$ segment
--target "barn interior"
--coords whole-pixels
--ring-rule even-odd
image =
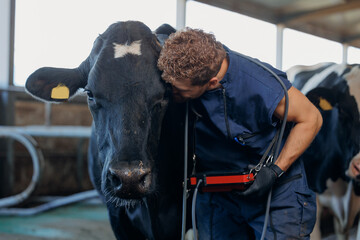
[[[35,99],[25,92],[24,87],[14,85],[14,55],[16,0],[0,0],[0,50],[0,216],[0,239],[14,240],[31,239],[115,239],[111,231],[107,216],[106,208],[96,196],[89,178],[87,167],[87,150],[91,128],[92,118],[88,109],[86,95],[79,94],[68,102],[61,104],[45,103]],[[277,28],[276,53],[276,67],[282,69],[282,33],[285,27],[341,43],[343,47],[343,63],[347,58],[347,49],[351,47],[360,48],[360,0],[242,0],[194,0],[194,1],[231,11],[274,24]],[[180,29],[186,26],[186,5],[189,0],[176,0],[176,28]],[[322,230],[326,239],[334,239],[331,214],[325,210],[323,214],[323,223]],[[69,200],[58,207],[53,207],[35,214],[27,213],[28,209],[62,199]]]

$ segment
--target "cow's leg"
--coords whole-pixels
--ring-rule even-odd
[[[352,160],[349,166],[347,173],[348,176],[352,179],[348,185],[348,193],[349,197],[348,206],[348,216],[347,221],[348,219],[347,230],[349,230],[353,225],[354,221],[356,217],[360,211],[360,171],[359,173],[360,165],[360,153],[358,153]],[[358,224],[357,233],[357,238],[355,239],[360,239],[360,224]]]
[[[339,218],[334,217],[333,219],[334,221],[334,230],[336,235],[336,239],[339,240],[347,240],[348,238],[349,237],[347,232],[344,232],[343,226],[342,226],[343,224],[341,223]]]
[[[347,221],[348,209],[347,205],[348,205],[349,194],[347,190],[347,183],[341,179],[338,179],[336,182],[328,181],[332,183],[330,185],[333,196],[331,198],[331,209],[334,213],[335,217],[334,218],[334,230],[338,240],[346,240],[348,239],[348,235],[346,231],[345,232],[345,228]]]
[[[314,227],[313,231],[310,236],[310,239],[315,240],[321,240],[320,220],[321,218],[322,210],[322,206],[319,200],[318,195],[316,197],[317,208],[317,212],[316,223]]]
[[[344,233],[344,226],[346,225],[347,217],[346,209],[346,205],[343,200],[346,199],[347,192],[346,191],[347,187],[347,183],[339,178],[338,180],[334,182],[330,180],[327,181],[327,190],[322,194],[318,198],[321,205],[329,208],[332,212],[334,216],[334,227],[335,233],[338,239],[347,239]]]
[[[360,210],[360,196],[357,196],[354,191],[353,186],[353,182],[352,184],[351,180],[347,187],[347,191],[346,193],[342,198],[344,217],[343,221],[341,223],[339,220],[335,220],[334,225],[335,223],[335,231],[337,235],[338,239],[349,239],[349,231],[353,225],[354,221]]]
[[[351,180],[348,186],[348,190],[349,192],[347,202],[346,200],[347,206],[347,211],[348,215],[347,220],[347,224],[345,230],[347,232],[350,230],[354,223],[355,219],[358,214],[360,210],[360,196],[358,196],[355,194],[352,181]],[[360,238],[356,238],[359,239],[360,239]]]

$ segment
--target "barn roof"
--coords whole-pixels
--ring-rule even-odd
[[[355,47],[360,48],[360,0],[194,0],[200,2],[242,14],[251,17],[275,24],[281,24],[285,27],[300,31]]]

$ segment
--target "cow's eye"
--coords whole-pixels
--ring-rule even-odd
[[[88,100],[93,101],[94,99],[94,97],[91,91],[87,89],[84,89],[84,92],[86,92],[88,96]]]

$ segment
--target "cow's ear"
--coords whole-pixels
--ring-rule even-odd
[[[161,46],[163,46],[165,42],[168,38],[170,34],[176,32],[176,31],[173,27],[168,24],[163,24],[157,28],[154,32],[157,38],[157,39]]]
[[[78,68],[71,69],[59,68],[44,67],[37,70],[29,76],[26,82],[25,87],[26,91],[35,97],[45,101],[52,102],[62,102],[66,101],[77,92],[78,89],[86,86],[87,79],[81,72]]]
[[[324,111],[331,110],[336,103],[337,101],[337,93],[332,89],[330,89],[319,87],[312,90],[306,94],[306,97],[318,108]]]
[[[163,34],[168,36],[172,33],[176,32],[176,29],[171,26],[172,25],[166,24],[162,24],[162,25],[158,27],[155,31],[156,34]]]

